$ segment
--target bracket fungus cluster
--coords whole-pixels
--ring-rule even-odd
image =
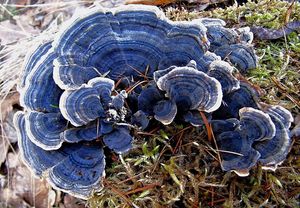
[[[235,171],[242,175],[258,162],[269,168],[273,168],[283,161],[291,144],[289,129],[292,118],[288,111],[279,106],[268,106],[260,104],[253,89],[235,78],[234,71],[246,72],[257,65],[257,58],[251,45],[252,34],[247,27],[239,30],[227,28],[222,20],[205,18],[186,22],[175,22],[168,20],[158,8],[151,6],[129,5],[117,8],[107,9],[97,7],[75,16],[68,21],[54,39],[41,43],[26,58],[23,73],[18,89],[21,95],[20,102],[25,110],[16,114],[14,122],[17,129],[21,153],[24,161],[37,176],[44,177],[56,188],[78,197],[86,199],[95,189],[101,188],[101,179],[105,174],[105,162],[104,147],[120,154],[125,153],[133,147],[133,128],[146,129],[151,121],[156,120],[165,125],[178,121],[186,122],[198,127],[204,125],[199,112],[203,112],[211,123],[221,152],[223,171]]]

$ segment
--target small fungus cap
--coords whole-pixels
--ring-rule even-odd
[[[72,143],[77,143],[83,141],[92,141],[102,136],[101,129],[101,125],[99,121],[97,121],[85,126],[81,126],[80,128],[70,128],[61,133],[60,136],[65,142]]]
[[[47,170],[51,167],[53,166],[61,160],[62,160],[66,157],[59,151],[46,151],[36,145],[28,138],[25,125],[25,116],[23,112],[17,112],[14,117],[14,123],[18,137],[18,140],[21,156],[24,162],[29,168],[36,176],[42,176],[42,173]]]
[[[258,59],[255,53],[253,48],[249,45],[244,43],[236,43],[238,44],[225,45],[217,48],[214,52],[218,55],[222,57],[222,59],[228,58],[232,64],[236,65],[239,71],[243,74],[247,73],[250,69],[252,69],[256,68],[258,63]]]
[[[119,127],[110,133],[105,135],[103,138],[104,143],[111,149],[115,151],[116,153],[121,154],[126,152],[132,148],[132,142],[133,138],[129,133],[128,129],[127,129],[124,127]]]
[[[217,136],[218,145],[222,159],[222,169],[225,171],[233,171],[240,176],[246,176],[249,174],[249,170],[256,164],[260,156],[260,153],[251,147],[252,144],[253,143],[246,138],[243,138],[239,132],[235,131],[227,131],[229,132],[224,132]]]
[[[259,103],[260,108],[266,113],[270,115],[272,115],[276,117],[285,125],[286,129],[288,129],[291,127],[291,123],[295,120],[294,119],[290,111],[289,111],[283,107],[278,105],[268,105],[263,103]]]
[[[109,105],[112,100],[111,96],[111,92],[113,88],[113,81],[106,78],[100,78],[95,78],[89,81],[88,84],[83,84],[80,88],[73,90],[65,90],[62,95],[60,99],[59,107],[63,116],[67,120],[71,122],[71,124],[78,127],[79,126],[85,125],[94,120],[100,117],[104,117],[105,113],[104,107]]]
[[[177,67],[173,69],[164,75],[159,77],[156,81],[158,88],[163,91],[166,91],[166,96],[176,103],[177,107],[184,110],[198,110],[208,112],[214,111],[220,107],[223,95],[221,85],[215,78],[210,77],[206,74],[194,68],[194,67],[187,66],[185,67]],[[155,74],[162,72],[158,71],[153,74],[157,77]]]
[[[123,108],[125,101],[125,100],[127,97],[128,96],[125,90],[123,90],[115,96],[113,96],[112,101],[112,107],[116,109],[117,110],[121,110]]]
[[[217,49],[217,48],[225,45],[229,45],[234,44],[238,42],[238,35],[235,31],[230,28],[226,28],[222,26],[218,25],[214,25],[210,24],[212,25],[207,25],[207,33],[208,39],[210,42],[210,50],[213,51]]]
[[[226,94],[231,92],[240,88],[240,82],[232,74],[234,69],[230,64],[224,61],[218,60],[214,61],[209,65],[209,70],[207,74],[212,77],[216,78],[221,84],[223,93]]]
[[[230,118],[232,119],[220,120],[213,120],[210,122],[212,127],[212,129],[215,135],[218,135],[224,132],[231,131],[233,131],[239,126],[240,122],[239,120],[235,118]]]
[[[162,100],[164,101],[159,101],[154,107],[154,118],[159,121],[165,125],[171,124],[174,119],[177,113],[177,108],[176,103],[170,100]]]
[[[270,169],[275,170],[279,164],[283,163],[282,162],[286,157],[290,149],[292,142],[292,141],[288,133],[288,130],[279,118],[271,114],[270,115],[270,116],[274,124],[275,124],[276,130],[275,136],[271,139],[269,140],[259,141],[255,143],[254,143],[253,147],[259,152],[260,152],[261,156],[259,160],[262,164],[265,169]]]
[[[22,66],[23,71],[22,73],[20,82],[17,87],[18,91],[22,90],[25,86],[27,78],[30,72],[38,65],[40,65],[38,63],[43,56],[49,51],[52,46],[52,41],[45,41],[47,42],[43,42],[39,43],[35,46],[29,49],[29,51],[26,55]]]
[[[249,107],[245,107],[239,110],[240,122],[239,130],[241,131],[241,134],[246,135],[250,140],[254,141],[259,141],[268,140],[272,139],[275,135],[276,131],[275,125],[268,114],[267,114],[262,111]]]
[[[28,134],[28,138],[36,145],[44,149],[45,150],[53,150],[58,149],[60,148],[63,141],[64,140],[60,137],[60,133],[62,133],[67,127],[67,122],[60,113],[51,113],[33,112],[29,112],[25,114],[25,126]]]
[[[68,90],[63,93],[61,97],[59,106],[61,110],[62,114],[66,120],[70,121],[71,124],[78,127],[79,126],[85,125],[101,116],[104,116],[104,110],[99,95],[95,89],[88,87],[84,86],[76,90]]]
[[[240,82],[240,88],[223,96],[222,104],[219,109],[215,112],[213,116],[216,118],[221,119],[235,118],[239,118],[239,110],[244,107],[251,107],[257,109],[258,109],[257,101],[258,99],[258,94],[249,84],[242,82]]]
[[[140,110],[138,111],[137,112],[133,114],[131,121],[131,123],[137,126],[143,130],[147,128],[149,124],[149,120],[147,116],[143,111]]]
[[[94,189],[100,189],[100,179],[104,176],[105,158],[102,147],[96,146],[88,146],[84,144],[73,144],[64,145],[58,150],[47,151],[35,145],[28,137],[25,130],[25,118],[24,113],[20,112],[15,114],[14,121],[18,136],[20,152],[23,160],[29,168],[36,176],[45,177],[50,184],[58,189],[71,194],[74,196],[84,199],[88,198]]]
[[[212,52],[208,51],[199,59],[198,65],[197,63],[197,68],[198,70],[203,72],[206,73],[208,72],[210,68],[210,64],[215,61],[221,61],[221,57]]]
[[[80,198],[87,199],[92,193],[93,189],[99,190],[101,187],[100,179],[105,175],[104,169],[105,167],[105,158],[103,149],[96,146],[92,146],[82,145],[81,147],[71,153],[62,161],[54,166],[50,169],[48,177],[48,181],[51,185],[57,189],[64,191],[73,195]]]
[[[111,94],[114,89],[114,81],[108,78],[101,77],[97,77],[90,80],[89,79],[88,85],[97,90],[98,93],[100,97],[101,103],[103,104],[104,108],[108,108],[109,104],[113,101],[112,100]],[[125,97],[128,95],[124,92],[122,92],[123,96]]]
[[[183,119],[186,123],[187,122],[196,127],[197,127],[201,126],[205,124],[201,115],[199,111],[195,110],[192,110],[187,112],[183,115]],[[212,117],[210,113],[207,113],[203,112],[206,118],[209,122],[211,121]]]
[[[49,48],[49,43],[45,43],[45,45],[40,45],[44,49],[41,52],[42,56],[36,53],[40,51],[39,47],[34,54],[37,56],[38,60],[28,60],[34,62],[34,64],[30,63],[27,63],[27,67],[31,66],[33,69],[25,68],[26,72],[21,82],[19,87],[20,97],[20,103],[26,110],[42,112],[59,112],[58,105],[59,99],[62,93],[62,91],[55,83],[52,78],[53,74],[53,61],[57,56],[53,49]]]
[[[151,85],[144,89],[143,89],[138,97],[138,109],[142,111],[148,115],[153,115],[153,109],[156,103],[162,100],[163,100],[164,97],[162,93],[158,90],[156,86],[152,85]]]

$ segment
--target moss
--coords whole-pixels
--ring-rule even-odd
[[[258,69],[251,70],[247,78],[266,92],[263,95],[262,99],[269,103],[282,105],[290,110],[294,113],[299,113],[300,108],[299,104],[300,96],[300,75],[299,71],[300,61],[300,56],[299,52],[300,48],[300,35],[294,32],[289,35],[286,40],[282,39],[275,41],[262,41],[256,42],[257,55],[260,57]]]
[[[88,200],[88,206],[92,208],[101,207],[248,207],[260,207],[267,203],[268,206],[282,206],[297,207],[297,191],[294,190],[299,182],[298,172],[300,167],[295,156],[300,149],[300,143],[296,141],[291,153],[283,165],[275,172],[265,171],[259,166],[251,170],[251,175],[245,178],[241,178],[230,172],[226,173],[221,170],[217,157],[216,152],[207,140],[205,132],[198,128],[184,126],[180,132],[175,125],[166,127],[160,131],[153,132],[148,137],[139,132],[136,136],[135,144],[136,148],[130,151],[130,153],[119,158],[106,172],[107,175],[103,182],[105,187],[102,191],[95,193],[93,197]]]
[[[254,1],[248,1],[245,5],[239,6],[236,4],[225,9],[217,9],[208,12],[204,12],[205,16],[220,18],[232,23],[233,24],[242,24],[262,26],[269,28],[273,28],[278,29],[284,25],[287,17],[287,12],[291,4],[289,2],[276,0],[262,0],[257,3]],[[300,3],[295,3],[292,8],[291,13],[288,20],[291,21],[300,21]]]
[[[176,21],[183,20],[189,20],[194,19],[200,17],[206,17],[219,18],[225,20],[229,25],[250,26],[254,25],[277,29],[282,27],[287,22],[296,21],[300,21],[300,3],[294,3],[293,7],[289,2],[285,1],[275,0],[262,0],[257,2],[252,0],[249,0],[248,2],[242,5],[235,4],[231,6],[227,6],[226,8],[217,8],[212,10],[199,12],[200,11],[191,11],[182,7],[166,7],[165,10],[166,15],[171,19]]]
[[[175,7],[166,7],[165,9],[165,13],[167,17],[171,20],[176,21],[189,21],[195,19],[199,16],[199,12],[195,11],[188,11],[187,9],[183,8],[180,9]]]

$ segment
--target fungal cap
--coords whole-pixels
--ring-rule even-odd
[[[166,96],[176,103],[177,108],[185,110],[198,110],[207,112],[211,112],[216,110],[220,107],[223,95],[221,85],[217,80],[198,70],[193,67],[188,66],[184,67],[176,67],[156,80],[156,83],[159,89],[166,92]],[[159,73],[162,73],[159,71],[154,72],[154,76]]]
[[[260,108],[266,113],[270,115],[272,115],[280,119],[283,124],[285,125],[286,129],[288,129],[291,127],[291,123],[295,120],[294,119],[290,111],[289,111],[283,107],[278,105],[270,105],[260,102],[262,103],[259,103]]]
[[[25,115],[25,125],[27,132],[28,138],[36,145],[45,150],[53,150],[58,149],[61,147],[63,140],[60,136],[60,133],[64,131],[65,130],[67,125],[67,121],[64,119],[60,113],[52,113],[32,112],[27,112]]]
[[[222,59],[229,58],[230,62],[237,66],[238,70],[243,74],[248,72],[251,68],[252,69],[256,68],[258,63],[258,59],[253,48],[249,45],[244,43],[237,43],[239,44],[234,44],[221,46],[215,50],[216,54],[222,57]]]
[[[103,137],[103,142],[111,149],[117,153],[120,154],[124,153],[128,151],[132,148],[132,142],[133,138],[129,133],[129,132],[126,128],[122,127],[121,127],[114,129],[111,133],[107,134]]]
[[[133,114],[131,122],[136,125],[143,130],[146,129],[149,124],[149,120],[147,116],[143,111],[139,110],[137,112]]]
[[[245,134],[248,136],[253,137],[252,139],[256,141],[270,140],[271,139],[275,136],[276,130],[275,126],[270,116],[262,111],[249,107],[244,107],[239,110],[240,122],[240,130]]]
[[[261,156],[259,160],[262,164],[264,168],[272,169],[275,170],[279,164],[283,163],[282,162],[286,157],[291,147],[292,141],[289,135],[288,131],[285,126],[278,117],[274,116],[275,115],[270,114],[270,116],[272,120],[275,125],[276,131],[275,135],[272,139],[268,140],[260,141],[254,143],[253,147],[259,152],[260,152]]]
[[[215,78],[221,83],[222,89],[224,94],[229,93],[240,88],[240,82],[234,77],[232,73],[233,73],[234,67],[233,67],[228,63],[224,61],[218,60],[214,61],[209,65],[209,68],[208,75]]]
[[[235,131],[227,131],[229,132],[224,132],[217,136],[217,141],[222,159],[221,167],[225,171],[232,171],[236,172],[240,176],[247,176],[249,171],[257,162],[260,156],[260,153],[251,147],[252,142],[247,139],[242,137],[239,132]]]
[[[156,103],[156,105],[154,107],[154,118],[159,121],[165,125],[169,125],[174,119],[177,113],[177,107],[175,103],[173,101],[169,100],[163,100]]]
[[[38,64],[38,63],[42,58],[49,50],[51,47],[51,45],[52,41],[43,42],[45,41],[39,43],[32,48],[30,48],[25,57],[24,60],[22,67],[21,67],[23,70],[21,77],[20,83],[18,84],[17,89],[19,91],[23,89],[21,88],[24,88],[26,83],[27,77],[33,68],[35,68]]]
[[[146,114],[148,115],[152,115],[154,106],[156,103],[164,98],[162,94],[156,87],[156,86],[151,85],[144,89],[143,89],[138,97],[138,109],[142,111]]]
[[[184,121],[189,123],[194,126],[197,127],[201,126],[205,124],[203,120],[199,111],[195,110],[191,110],[191,111],[186,112],[183,116]],[[209,122],[210,122],[212,118],[211,114],[207,113],[204,112],[205,116]]]

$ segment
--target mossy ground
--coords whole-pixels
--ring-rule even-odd
[[[231,24],[237,24],[242,26],[249,25],[264,26],[264,27],[277,29],[283,26],[286,22],[300,20],[300,4],[296,3],[292,4],[286,1],[273,0],[269,0],[253,1],[253,0],[241,5],[235,4],[225,9],[221,9],[219,8],[203,13],[205,16],[209,16],[224,19]]]
[[[296,156],[300,150],[300,144],[295,142],[292,150],[284,164],[280,166],[276,172],[262,170],[260,165],[251,170],[251,175],[242,179],[233,173],[225,173],[220,168],[218,154],[213,145],[208,139],[204,130],[199,128],[178,126],[174,124],[163,131],[157,129],[161,128],[161,125],[151,131],[156,133],[136,133],[136,139],[135,148],[126,155],[118,158],[116,155],[107,155],[107,162],[106,177],[104,180],[104,188],[101,192],[94,195],[88,202],[89,207],[239,207],[280,206],[297,207],[297,197],[300,191],[299,182],[300,178],[299,173],[300,160]]]

